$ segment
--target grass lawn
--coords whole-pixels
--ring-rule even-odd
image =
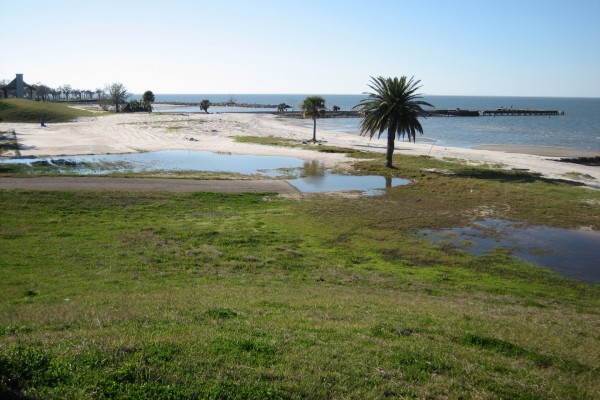
[[[592,399],[600,397],[600,288],[565,279],[544,269],[521,263],[500,250],[478,258],[448,245],[432,245],[418,230],[457,226],[485,215],[559,227],[588,226],[600,230],[600,192],[511,171],[469,167],[459,163],[407,156],[397,158],[397,175],[414,180],[411,185],[394,188],[380,197],[350,197],[314,195],[292,200],[269,194],[252,194],[0,191],[0,398],[255,399],[403,398]],[[367,173],[385,172],[382,159],[366,153],[355,169]]]
[[[74,108],[60,103],[42,102],[24,99],[0,99],[0,121],[7,122],[28,122],[39,123],[43,120],[47,122],[67,122],[80,117],[87,117],[96,115],[89,111]]]

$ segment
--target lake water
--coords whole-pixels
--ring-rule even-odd
[[[565,115],[554,116],[458,117],[433,117],[420,120],[425,132],[421,139],[425,138],[440,146],[473,147],[484,145],[524,145],[562,147],[600,153],[600,98],[552,98],[518,97],[456,96],[424,96],[424,100],[432,104],[438,109],[470,109],[474,110],[495,109],[502,107],[557,110],[564,111]],[[296,110],[307,95],[275,94],[248,94],[238,95],[208,94],[156,94],[156,102],[187,102],[196,104],[203,99],[208,99],[212,102],[224,102],[234,99],[237,103],[260,104],[278,104],[284,102]],[[338,130],[357,133],[360,119],[353,119],[323,119],[318,122],[318,130]],[[343,110],[351,110],[365,95],[321,95],[325,98],[327,107],[339,106]],[[265,109],[237,109],[225,107],[210,107],[209,112],[254,111],[265,111]],[[199,107],[174,107],[172,111],[191,112],[200,112]],[[312,128],[312,121],[300,121],[300,123]]]
[[[553,270],[564,276],[593,284],[600,282],[600,233],[538,226],[532,226],[522,223],[492,219],[486,219],[468,227],[461,227],[436,231],[422,231],[434,242],[449,242],[458,247],[477,255],[482,255],[496,248],[502,248],[510,251],[512,255],[521,260],[542,266]]]

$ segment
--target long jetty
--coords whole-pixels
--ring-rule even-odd
[[[427,112],[428,116],[466,117],[489,116],[549,116],[564,115],[564,111],[554,110],[507,108],[503,107],[492,110],[467,110],[458,108],[451,110],[428,110]]]
[[[532,109],[514,108],[500,107],[500,108],[489,110],[473,110],[457,108],[455,109],[437,109],[425,110],[426,116],[433,117],[468,117],[491,116],[553,116],[564,115],[564,111],[554,110]],[[211,106],[220,107],[252,108],[261,109],[265,111],[254,111],[254,113],[275,114],[281,117],[290,118],[302,118],[304,114],[300,111],[275,111],[279,105],[267,104],[255,104],[228,102],[212,103]],[[325,118],[354,118],[363,116],[362,112],[355,110],[343,111],[328,111],[322,116]],[[164,104],[191,106],[197,105],[196,103],[178,102],[164,102]],[[218,111],[225,113],[240,113],[245,112],[238,110],[226,111]]]
[[[515,109],[500,108],[495,110],[468,110],[464,109],[444,110],[427,110],[426,115],[430,117],[468,117],[491,116],[541,116],[564,115],[564,111],[552,110]],[[328,111],[322,116],[325,118],[354,118],[364,116],[358,111]],[[288,111],[284,112],[266,111],[262,113],[269,113],[279,115],[280,117],[293,118],[303,118],[303,113],[299,111]]]

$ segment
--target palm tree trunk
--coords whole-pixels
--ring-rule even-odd
[[[317,142],[316,137],[316,118],[313,118],[314,125],[313,128],[313,135],[312,142],[315,143]]]
[[[386,162],[386,167],[389,168],[393,168],[392,162],[393,160],[393,155],[395,143],[394,133],[388,131],[387,143]]]

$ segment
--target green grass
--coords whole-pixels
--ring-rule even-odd
[[[600,288],[565,279],[545,269],[517,261],[504,250],[476,257],[447,244],[433,245],[420,230],[460,226],[485,216],[567,228],[586,226],[600,231],[600,192],[520,172],[468,166],[458,161],[402,156],[395,159],[398,170],[385,169],[382,155],[356,152],[358,173],[393,175],[412,179],[411,185],[389,189],[384,197],[306,196],[302,200],[281,198],[271,194],[253,194],[0,191],[0,398],[96,399],[101,398],[164,399],[402,398],[591,399],[600,397],[599,349],[600,345]]]
[[[389,192],[385,197],[348,199],[319,196],[299,201],[263,194],[177,194],[155,193],[0,191],[0,251],[0,397],[49,398],[400,398],[596,398],[600,393],[597,353],[600,321],[598,288],[566,280],[545,270],[518,262],[501,252],[479,257],[431,243],[413,234],[416,230],[468,219],[471,206],[491,201],[486,196],[475,201],[458,196],[465,177],[432,175],[432,188],[427,179]],[[554,185],[535,181],[520,190],[533,197],[545,189],[557,196]],[[557,184],[572,199],[595,195],[585,189]],[[478,183],[492,191],[519,189],[493,180]],[[454,178],[449,190],[422,195]],[[518,210],[519,199],[502,199]]]
[[[69,107],[63,104],[46,102],[41,102],[23,99],[2,99],[0,102],[0,119],[4,122],[27,122],[40,123],[41,120],[52,123],[57,122],[67,122],[80,117],[87,117],[97,115],[89,111]]]

